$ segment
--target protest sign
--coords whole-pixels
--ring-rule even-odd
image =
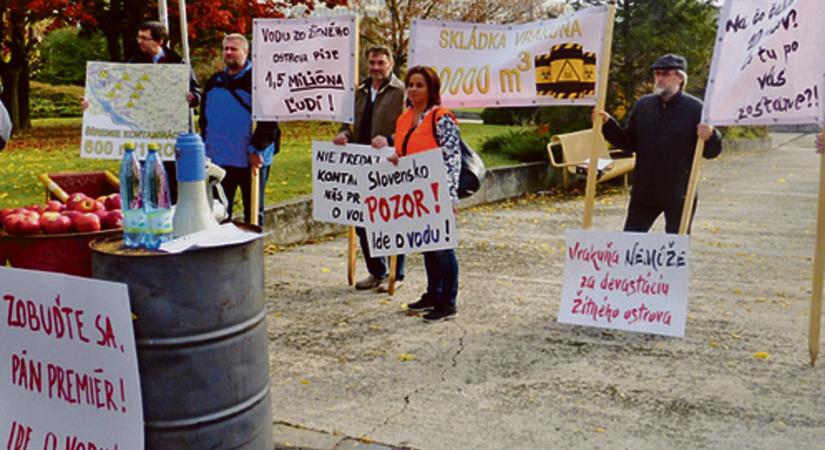
[[[603,6],[585,9],[560,18],[518,25],[502,25],[414,20],[410,40],[409,67],[420,65],[433,67],[440,76],[442,105],[452,107],[566,105],[594,105],[598,86],[607,80],[598,80],[599,69],[604,62],[602,56],[608,8]]]
[[[825,46],[825,29],[820,21],[825,15],[825,2],[818,0],[735,0],[726,2],[720,16],[716,42],[704,104],[703,118],[705,122],[716,125],[822,124],[823,104],[821,100],[825,67],[822,61],[822,50]]]
[[[357,182],[364,208],[364,223],[367,233],[370,255],[382,256],[414,253],[453,248],[458,245],[455,220],[450,198],[445,165],[440,148],[411,155],[400,159],[397,167],[384,159],[374,166],[362,166],[357,171]]]
[[[136,352],[126,285],[51,273],[0,267],[0,396],[0,444],[5,449],[100,449],[117,450],[143,449],[144,431]]]
[[[159,154],[163,160],[175,160],[174,144],[178,135],[189,131],[189,106],[186,100],[186,94],[189,89],[189,68],[182,64],[134,64],[99,62],[87,62],[85,97],[90,106],[84,111],[81,150],[81,157],[101,159],[121,159],[123,154],[123,143],[134,142],[139,159],[145,158],[148,144],[155,143],[160,145]]]
[[[354,121],[354,102],[357,68],[357,42],[358,36],[355,16],[337,16],[309,19],[253,19],[253,119],[285,121],[304,120],[328,120],[350,123]]]
[[[569,230],[566,234],[566,254],[562,297],[558,317],[558,322],[680,337],[684,336],[687,308],[689,271],[688,258],[689,238],[683,235],[604,232],[577,230]]]
[[[364,210],[356,177],[358,167],[375,165],[392,152],[392,148],[378,150],[366,145],[349,144],[345,146],[339,146],[329,142],[313,141],[312,149],[313,199],[313,219],[317,221],[357,226],[362,226],[364,219]]]

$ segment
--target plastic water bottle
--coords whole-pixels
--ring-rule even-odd
[[[119,172],[120,192],[124,226],[123,237],[124,243],[127,247],[136,248],[141,245],[140,236],[145,224],[145,217],[142,204],[141,179],[141,171],[140,164],[135,154],[135,145],[132,141],[124,145],[124,153]]]
[[[171,239],[173,230],[173,217],[168,186],[167,176],[158,155],[159,146],[155,144],[149,144],[148,149],[149,151],[144,165],[141,183],[143,195],[143,204],[146,217],[146,223],[145,232],[141,235],[142,246],[148,249],[157,250],[162,243]]]

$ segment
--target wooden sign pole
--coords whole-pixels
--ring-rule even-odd
[[[823,274],[825,271],[825,247],[825,205],[822,204],[825,199],[825,154],[820,154],[820,173],[819,190],[817,212],[817,228],[815,242],[815,249],[812,294],[810,309],[809,336],[809,345],[810,361],[811,367],[815,366],[820,344],[820,333],[822,309],[823,283]],[[825,131],[822,136],[825,137]]]
[[[395,292],[396,273],[397,267],[397,255],[392,255],[389,259],[388,289],[388,294],[392,296]]]
[[[348,226],[348,258],[347,275],[348,283],[351,287],[355,282],[356,268],[356,231],[354,226]]]
[[[250,208],[250,224],[258,226],[263,226],[257,222],[259,222],[258,218],[259,202],[260,198],[259,193],[259,169],[255,167],[250,167],[251,175]]]
[[[585,194],[584,215],[582,229],[591,229],[594,208],[599,149],[605,145],[602,133],[602,117],[598,114],[596,119],[593,123],[593,142],[590,151]],[[611,54],[613,29],[616,9],[614,5],[609,5],[602,51],[600,55],[602,62],[600,72],[598,76],[599,83],[599,91],[597,95],[597,103],[595,107],[599,112],[605,109]]]
[[[356,232],[354,226],[350,226],[348,230],[348,259],[347,274],[348,282],[350,286],[354,285],[356,273]],[[359,85],[358,81],[359,77],[359,70],[358,72],[360,57],[359,40],[357,37],[355,41],[353,59],[354,57],[354,74],[355,90],[356,94]],[[355,36],[360,36],[359,31],[359,25],[357,19],[355,22]]]
[[[697,136],[697,140],[692,167],[682,213],[679,230],[679,234],[683,235],[688,234],[691,216],[693,212],[693,206],[697,188],[699,174],[702,166],[705,141]]]

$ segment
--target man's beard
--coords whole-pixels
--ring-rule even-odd
[[[679,91],[679,87],[669,86],[655,86],[653,90],[653,94],[661,97],[668,98],[672,96]]]

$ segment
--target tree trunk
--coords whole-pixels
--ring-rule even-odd
[[[29,60],[24,60],[23,65],[19,73],[18,80],[18,105],[19,111],[18,122],[18,126],[20,130],[31,128],[30,97]]]

